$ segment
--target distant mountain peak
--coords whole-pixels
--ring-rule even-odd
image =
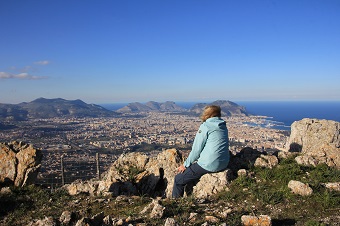
[[[173,101],[160,102],[150,101],[144,104],[137,102],[130,103],[126,106],[114,112],[106,109],[98,105],[92,104],[88,104],[79,99],[75,100],[67,100],[60,98],[49,99],[45,98],[39,98],[29,102],[25,102],[18,104],[0,104],[0,119],[11,120],[26,120],[30,118],[41,118],[64,117],[108,117],[115,116],[119,113],[157,112],[171,112],[200,115],[206,105],[220,105],[222,112],[222,116],[229,116],[248,115],[248,114],[244,106],[240,106],[233,102],[224,100],[218,100],[208,104],[206,103],[197,103],[190,109],[186,109],[178,105]]]
[[[222,115],[225,116],[248,115],[247,111],[246,111],[245,107],[239,105],[233,102],[225,100],[218,100],[211,103],[198,103],[194,105],[191,109],[186,109],[182,107],[177,105],[174,101],[168,101],[161,103],[153,101],[150,101],[144,104],[138,102],[130,103],[126,106],[117,110],[116,112],[123,113],[151,112],[172,112],[193,113],[198,115],[203,112],[205,106],[210,105],[216,105],[220,106],[222,111]]]
[[[170,101],[168,101],[161,103],[153,101],[150,101],[144,104],[138,102],[130,103],[126,106],[117,110],[116,112],[123,113],[142,112],[183,112],[188,110],[184,108],[179,106],[174,102]]]
[[[190,110],[190,111],[195,113],[197,114],[201,114],[206,106],[209,105],[216,105],[221,107],[221,110],[222,116],[240,116],[244,115],[247,116],[248,114],[245,108],[245,107],[239,105],[231,101],[227,100],[218,100],[208,104],[206,103],[199,103],[194,105]]]
[[[49,99],[45,98],[39,98],[30,102],[26,102],[15,105],[6,105],[2,104],[0,111],[0,119],[15,120],[26,120],[30,118],[41,118],[64,117],[105,117],[117,115],[112,111],[110,111],[98,105],[91,104],[87,104],[81,100],[67,100],[60,98]]]

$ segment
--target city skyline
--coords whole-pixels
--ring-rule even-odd
[[[0,103],[15,103],[28,102],[41,97],[48,98],[61,98],[69,100],[81,99],[87,103],[122,103],[155,101],[160,102],[169,101],[212,101],[220,99],[235,101],[247,101],[340,100],[340,29],[340,2],[335,0],[319,1],[315,0],[287,1],[248,1],[192,1],[106,1],[22,1],[15,0],[0,2],[0,23],[2,30],[0,45]]]

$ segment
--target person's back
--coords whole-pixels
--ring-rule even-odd
[[[229,147],[228,130],[226,126],[226,122],[218,117],[208,118],[202,125],[201,128],[207,131],[207,138],[206,143],[197,161],[200,166],[207,170],[212,172],[216,172],[227,168],[229,161],[230,156],[229,151]]]
[[[205,108],[201,117],[203,122],[200,126],[198,131],[195,137],[191,152],[183,165],[179,166],[178,169],[179,174],[175,175],[172,197],[175,198],[182,197],[184,193],[184,188],[187,184],[198,181],[204,174],[208,173],[217,172],[227,168],[230,156],[229,151],[228,129],[227,129],[225,121],[221,119],[221,107],[212,105]]]

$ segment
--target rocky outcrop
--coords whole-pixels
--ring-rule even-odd
[[[82,193],[86,193],[94,196],[99,194],[116,196],[123,195],[147,195],[153,197],[171,197],[174,179],[177,173],[178,166],[184,162],[180,153],[180,152],[175,149],[169,149],[160,153],[155,157],[149,157],[145,154],[139,152],[123,154],[114,162],[101,181],[92,180],[88,181],[76,181],[71,184],[64,186],[72,196]],[[189,190],[195,197],[204,198],[217,193],[228,188],[226,186],[231,177],[231,170],[227,170],[222,172],[209,174],[204,175],[198,183]]]
[[[124,165],[125,169],[130,167],[137,169],[139,173],[134,176],[130,173],[130,178],[133,176],[135,179],[136,189],[139,193],[144,194],[150,194],[156,196],[164,196],[169,197],[172,191],[173,179],[176,174],[176,170],[178,166],[182,163],[182,157],[180,153],[175,149],[169,149],[159,154],[154,158],[148,158],[145,154],[137,153],[130,153],[125,156],[119,158],[116,163],[113,164],[104,180],[106,185],[111,184],[109,190],[110,192],[115,187],[116,179],[120,175],[117,175],[117,169]],[[126,182],[128,178],[124,177],[122,181]],[[126,175],[126,170],[124,174]],[[126,161],[122,160],[125,159]]]
[[[24,185],[34,184],[38,173],[41,166],[42,155],[41,151],[36,149],[31,145],[26,144],[23,142],[17,142],[16,141],[9,143],[0,143],[0,184],[20,186],[26,186]]]
[[[333,167],[340,169],[340,123],[335,121],[328,120],[310,119],[306,118],[299,121],[294,122],[291,126],[291,134],[286,144],[286,151],[291,152],[299,152],[302,154],[296,159],[300,164],[309,165],[316,165],[322,163],[326,163],[328,166]]]
[[[174,179],[177,173],[177,168],[183,163],[183,159],[181,153],[175,149],[169,149],[159,153],[156,157],[150,157],[143,153],[137,152],[122,154],[104,174],[102,181],[93,180],[87,181],[76,181],[71,184],[64,186],[72,196],[82,193],[86,193],[94,196],[102,194],[115,196],[124,195],[147,195],[153,197],[171,197]],[[198,183],[187,186],[186,195],[193,195],[197,198],[206,198],[224,190],[228,190],[227,184],[237,176],[237,172],[241,169],[245,170],[250,166],[256,165],[262,167],[272,168],[278,164],[278,160],[276,156],[270,155],[266,155],[254,149],[249,148],[245,148],[235,155],[231,155],[231,159],[227,170],[216,173],[210,173],[202,176]]]
[[[104,175],[102,181],[77,181],[69,185],[64,186],[72,196],[83,192],[91,194],[91,195],[108,194],[115,196],[122,195],[141,195],[146,194],[150,196],[166,197],[170,197],[172,192],[173,180],[176,174],[177,167],[183,162],[181,154],[175,149],[169,149],[162,152],[155,157],[150,157],[143,153],[136,152],[132,153],[122,154],[112,165]]]

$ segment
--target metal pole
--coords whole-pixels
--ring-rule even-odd
[[[64,165],[63,160],[64,156],[62,154],[61,159],[61,173],[62,185],[65,185],[64,170]]]
[[[100,181],[100,174],[99,159],[99,153],[96,153],[96,159],[97,173],[97,177]]]

